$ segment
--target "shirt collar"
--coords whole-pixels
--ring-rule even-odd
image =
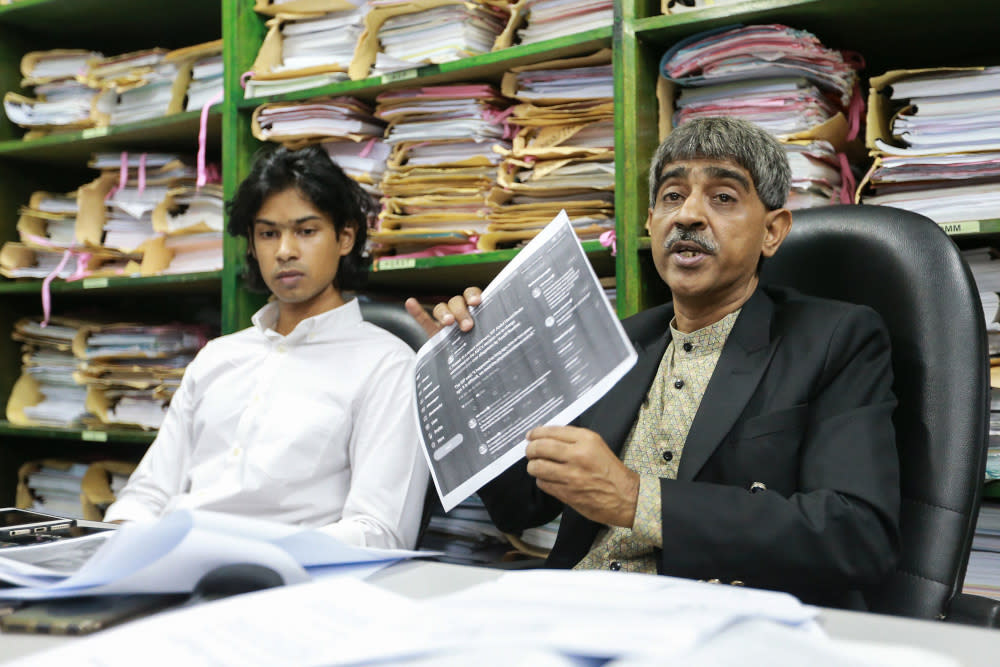
[[[715,323],[689,333],[681,332],[675,328],[676,320],[672,318],[670,325],[672,340],[675,346],[683,346],[695,355],[718,353],[724,345],[742,309],[742,308],[734,311]]]
[[[357,299],[352,299],[343,305],[303,320],[286,336],[282,336],[274,328],[277,324],[279,305],[277,301],[269,302],[251,317],[254,327],[269,341],[283,341],[293,343],[305,340],[314,341],[332,338],[334,332],[340,331],[345,327],[361,323],[363,319]]]

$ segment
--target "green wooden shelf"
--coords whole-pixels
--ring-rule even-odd
[[[969,221],[950,223],[938,223],[948,235],[957,237],[978,235],[979,234],[993,234],[1000,233],[1000,219],[992,219],[988,220]]]
[[[32,38],[43,38],[44,44],[38,48],[57,48],[61,41],[63,48],[92,48],[109,44],[122,51],[154,47],[175,48],[217,39],[222,35],[221,12],[218,4],[201,0],[172,0],[168,2],[137,2],[133,0],[21,0],[9,5],[0,6],[0,26],[14,27],[30,33]]]
[[[86,162],[94,152],[121,150],[131,148],[174,150],[192,154],[196,153],[200,119],[200,111],[190,111],[138,122],[49,135],[29,140],[20,139],[0,141],[0,157],[27,161],[80,166]],[[209,147],[217,154],[221,138],[222,114],[217,110],[209,113],[208,124]]]
[[[371,100],[378,94],[388,89],[430,85],[469,80],[488,80],[499,82],[504,72],[514,67],[551,59],[557,59],[586,54],[602,48],[611,47],[613,28],[609,26],[577,34],[526,45],[520,45],[497,51],[439,64],[421,66],[355,81],[347,81],[320,87],[278,95],[247,99],[238,103],[239,108],[250,109],[267,102],[294,101],[321,96],[351,95]]]
[[[993,481],[988,481],[985,485],[983,495],[984,498],[1000,500],[1000,480],[995,480]]]
[[[96,443],[122,443],[148,446],[156,437],[156,431],[147,431],[127,429],[91,429],[19,426],[0,420],[0,439],[13,438],[40,438],[68,440],[87,444]]]
[[[372,288],[402,290],[412,289],[425,291],[453,289],[471,285],[484,286],[519,252],[517,248],[495,251],[425,258],[384,258],[375,261],[368,276],[368,286]],[[614,260],[609,250],[595,240],[581,243],[599,275],[614,275]]]
[[[115,293],[140,292],[204,292],[221,289],[222,271],[185,274],[139,277],[88,278],[72,282],[56,280],[50,284],[51,293],[80,293],[84,292]],[[30,295],[40,295],[42,280],[23,280],[21,281],[0,281],[0,294],[9,295],[25,294]]]

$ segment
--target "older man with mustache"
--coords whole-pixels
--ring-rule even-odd
[[[650,172],[650,205],[647,221],[655,267],[672,292],[673,302],[639,313],[623,323],[639,354],[636,366],[571,427],[537,426],[528,435],[527,458],[479,491],[496,525],[509,533],[542,524],[563,513],[559,534],[548,560],[548,566],[656,573],[787,591],[815,604],[865,609],[864,588],[878,584],[894,566],[898,552],[899,480],[892,416],[894,405],[888,335],[878,315],[866,307],[809,297],[784,288],[759,285],[759,265],[778,251],[793,222],[785,205],[791,174],[782,147],[762,129],[734,118],[711,118],[691,122],[675,129],[656,152]],[[436,306],[430,319],[412,299],[406,306],[429,332],[456,323],[465,331],[474,326],[467,306],[479,303],[479,290],[470,287],[463,295]]]

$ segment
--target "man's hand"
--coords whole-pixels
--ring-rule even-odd
[[[475,326],[469,310],[469,306],[478,306],[481,302],[481,289],[474,287],[469,287],[464,290],[463,294],[454,296],[446,303],[442,302],[435,305],[432,311],[435,318],[431,318],[415,298],[406,299],[405,306],[407,311],[423,328],[428,336],[432,336],[445,327],[458,322],[461,331],[469,331]]]
[[[527,472],[536,478],[540,489],[572,507],[585,517],[603,524],[631,528],[634,522],[639,488],[639,475],[626,467],[597,433],[586,429],[567,426],[542,426],[529,431],[526,453],[528,460]]]

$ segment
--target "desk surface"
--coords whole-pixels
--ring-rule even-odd
[[[1000,651],[1000,631],[945,623],[823,608],[819,621],[833,638],[898,644],[929,649],[950,655],[966,667],[995,667]],[[386,589],[414,599],[422,599],[455,591],[502,576],[503,570],[452,565],[426,561],[408,561],[393,565],[369,577],[368,581]],[[0,638],[0,662],[40,651],[74,639],[61,637],[13,634],[2,634]]]

